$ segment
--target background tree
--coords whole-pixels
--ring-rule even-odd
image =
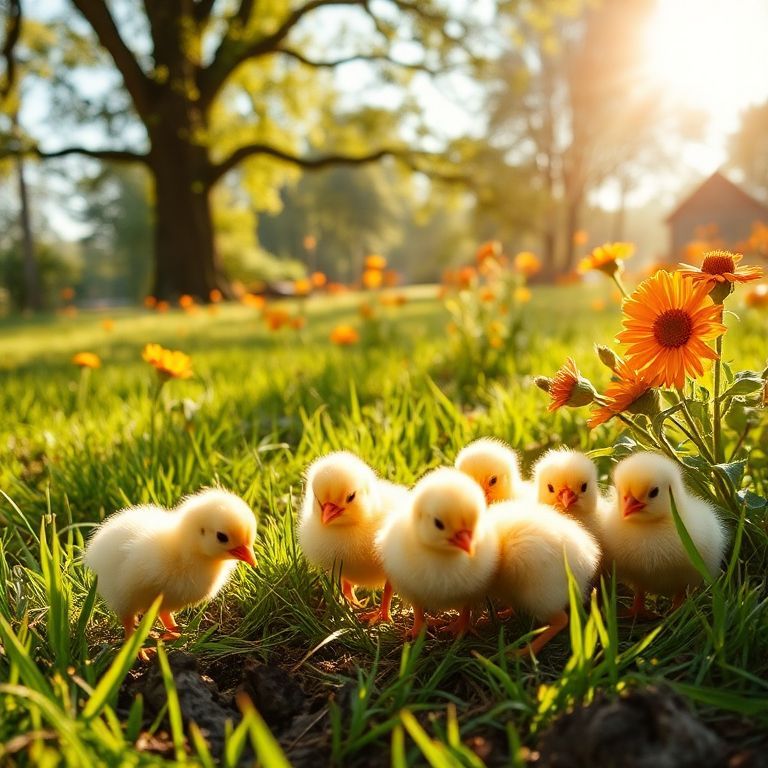
[[[745,181],[754,193],[764,200],[768,202],[768,101],[764,104],[751,106],[742,113],[739,126],[731,138],[729,148],[730,162],[743,176]]]
[[[349,137],[349,114],[337,131],[341,105],[321,96],[332,86],[331,72],[351,62],[367,64],[385,81],[404,88],[413,72],[433,73],[449,65],[471,63],[472,19],[462,20],[436,0],[321,0],[224,3],[213,0],[167,0],[139,5],[134,2],[108,3],[104,0],[70,0],[78,14],[46,19],[56,41],[49,52],[50,80],[55,89],[52,115],[61,127],[65,112],[74,128],[100,126],[104,147],[83,142],[48,149],[36,136],[27,141],[6,137],[6,152],[34,151],[41,159],[80,155],[104,160],[137,162],[146,165],[154,188],[154,294],[165,298],[187,293],[205,298],[214,287],[228,294],[229,286],[216,253],[211,205],[212,190],[219,181],[235,169],[245,178],[256,176],[271,190],[295,168],[318,169],[337,164],[359,165],[393,155],[415,165],[425,159],[404,142],[398,127],[417,113],[414,101],[401,101],[385,121],[365,125],[356,142]],[[333,7],[348,20],[349,35],[322,38],[323,22],[340,25],[326,13]],[[88,94],[80,87],[92,71]],[[92,91],[98,82],[106,83],[97,97]],[[333,54],[323,52],[332,42]]]

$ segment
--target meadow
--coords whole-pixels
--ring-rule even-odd
[[[731,751],[756,756],[768,751],[768,621],[766,509],[756,504],[722,512],[740,547],[717,581],[695,592],[676,612],[661,598],[659,622],[631,623],[616,618],[630,594],[608,582],[583,606],[573,604],[571,626],[534,661],[506,655],[537,628],[525,617],[495,623],[459,641],[432,634],[404,644],[409,617],[395,602],[395,624],[365,628],[340,598],[338,584],[306,566],[293,534],[304,469],[315,457],[337,448],[355,451],[387,478],[410,485],[431,467],[452,463],[459,448],[475,436],[497,435],[519,450],[525,471],[545,449],[565,445],[593,453],[604,485],[627,434],[618,419],[589,431],[584,408],[547,412],[548,396],[533,385],[534,375],[552,375],[570,355],[591,380],[604,386],[610,374],[594,354],[594,343],[611,343],[620,327],[620,311],[608,283],[535,288],[521,311],[514,352],[499,348],[482,370],[446,326],[450,319],[433,286],[406,289],[406,303],[381,308],[381,322],[364,324],[359,317],[360,294],[308,298],[299,303],[305,326],[271,331],[255,307],[223,304],[190,312],[118,311],[57,318],[1,321],[0,336],[0,595],[0,763],[27,765],[239,765],[257,755],[260,765],[535,765],[541,735],[575,706],[650,688],[680,695]],[[211,603],[181,613],[182,638],[161,647],[152,672],[134,663],[137,645],[148,637],[148,621],[121,652],[121,626],[96,595],[93,576],[81,564],[82,545],[93,526],[117,508],[146,501],[172,506],[182,495],[216,483],[241,495],[258,514],[257,570],[240,566],[226,590]],[[183,692],[173,654],[182,649],[219,689],[210,706],[232,714],[233,724],[214,736],[188,723]],[[726,358],[733,370],[766,368],[766,311],[737,306],[728,324]],[[768,497],[768,421],[763,410],[740,446],[738,432],[726,432],[726,450],[752,448],[736,482],[757,496]],[[155,402],[155,376],[140,354],[148,341],[190,354],[194,377],[168,382]],[[328,340],[333,328],[344,321],[364,328],[360,342],[341,347]],[[99,354],[102,367],[80,370],[70,359],[82,350]],[[232,693],[243,684],[258,709]],[[271,674],[267,693],[257,683]]]

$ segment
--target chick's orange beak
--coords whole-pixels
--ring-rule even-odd
[[[623,512],[623,517],[626,518],[636,513],[641,511],[645,508],[646,504],[640,501],[630,494],[623,496],[623,502],[622,506]]]
[[[321,519],[323,524],[326,525],[339,516],[344,512],[344,508],[332,502],[326,502],[321,505],[322,515]]]
[[[556,497],[557,503],[563,510],[567,510],[577,502],[578,497],[568,486],[564,486],[558,493]]]
[[[471,530],[463,529],[454,533],[450,540],[450,543],[459,548],[472,555],[474,551],[473,542],[473,534]]]
[[[227,551],[235,559],[245,562],[254,567],[256,567],[257,563],[253,549],[251,546],[241,545]]]

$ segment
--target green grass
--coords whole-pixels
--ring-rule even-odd
[[[525,617],[456,642],[428,637],[404,645],[401,636],[408,619],[403,611],[393,626],[363,629],[340,600],[336,584],[303,563],[293,532],[304,467],[319,454],[339,447],[355,451],[391,480],[410,484],[431,467],[450,462],[464,442],[483,434],[499,435],[520,450],[525,469],[548,447],[564,444],[589,451],[614,445],[621,425],[587,431],[584,410],[546,413],[546,396],[532,385],[532,375],[551,375],[569,354],[601,386],[608,378],[592,349],[594,342],[610,343],[619,326],[619,309],[591,312],[590,299],[611,291],[595,288],[537,288],[518,351],[495,359],[491,376],[472,368],[445,333],[446,314],[428,289],[412,289],[407,306],[389,310],[387,321],[358,348],[334,348],[326,338],[337,321],[358,322],[355,296],[308,300],[306,330],[269,333],[254,310],[223,306],[217,315],[120,311],[110,334],[101,327],[101,316],[5,322],[0,327],[0,580],[0,759],[42,765],[160,764],[160,757],[132,748],[141,731],[164,728],[171,734],[175,761],[211,765],[213,760],[199,729],[185,734],[164,653],[159,656],[168,691],[167,711],[150,726],[140,698],[127,712],[118,705],[119,690],[150,624],[146,620],[130,645],[120,651],[121,628],[95,593],[92,575],[81,565],[81,545],[93,525],[121,506],[150,501],[168,505],[204,485],[218,482],[243,496],[259,513],[258,570],[239,568],[228,588],[210,604],[182,612],[183,646],[213,672],[230,659],[250,655],[295,671],[303,687],[325,706],[310,735],[320,740],[322,760],[353,765],[371,762],[371,750],[393,765],[481,766],[479,740],[514,766],[556,715],[596,694],[664,681],[687,697],[708,720],[745,715],[756,729],[768,728],[768,614],[765,578],[768,553],[764,508],[728,522],[741,544],[726,573],[657,624],[632,626],[618,621],[616,587],[605,584],[602,605],[573,606],[571,627],[533,663],[510,660],[504,651],[536,629]],[[188,382],[170,381],[163,393],[154,444],[150,432],[153,377],[139,352],[151,340],[190,353],[197,376]],[[725,356],[734,369],[762,370],[766,363],[765,316],[744,312],[741,322],[731,318]],[[252,747],[266,766],[283,765],[280,749],[257,713],[246,707],[241,724],[232,727],[222,765],[233,765]],[[742,484],[761,496],[768,495],[768,435],[764,410],[744,445],[752,448]],[[83,376],[69,361],[75,351],[99,352],[104,366]],[[612,466],[609,454],[597,458],[604,482]]]

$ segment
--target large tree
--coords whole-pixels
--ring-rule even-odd
[[[60,19],[50,47],[51,78],[59,85],[58,107],[76,114],[81,123],[99,126],[105,147],[83,142],[51,148],[50,138],[30,136],[26,142],[6,141],[6,153],[32,152],[45,159],[79,155],[103,160],[136,162],[146,165],[154,186],[154,293],[168,299],[185,292],[205,299],[213,288],[230,291],[216,254],[211,208],[211,190],[228,173],[237,169],[253,184],[273,188],[288,168],[317,169],[342,164],[357,165],[392,156],[419,167],[429,156],[406,146],[400,124],[406,119],[418,135],[413,101],[403,100],[390,112],[398,118],[337,132],[337,124],[350,125],[350,108],[331,98],[317,99],[333,86],[330,73],[354,61],[374,69],[383,83],[402,85],[416,72],[431,73],[472,62],[470,26],[455,16],[456,4],[427,0],[209,0],[125,0],[69,0],[80,16]],[[103,81],[107,65],[120,75],[96,98],[88,88]],[[87,71],[102,73],[87,82]]]
[[[738,128],[730,138],[730,163],[743,174],[747,185],[764,200],[768,200],[768,102],[761,105],[754,105],[746,108],[742,114]]]

